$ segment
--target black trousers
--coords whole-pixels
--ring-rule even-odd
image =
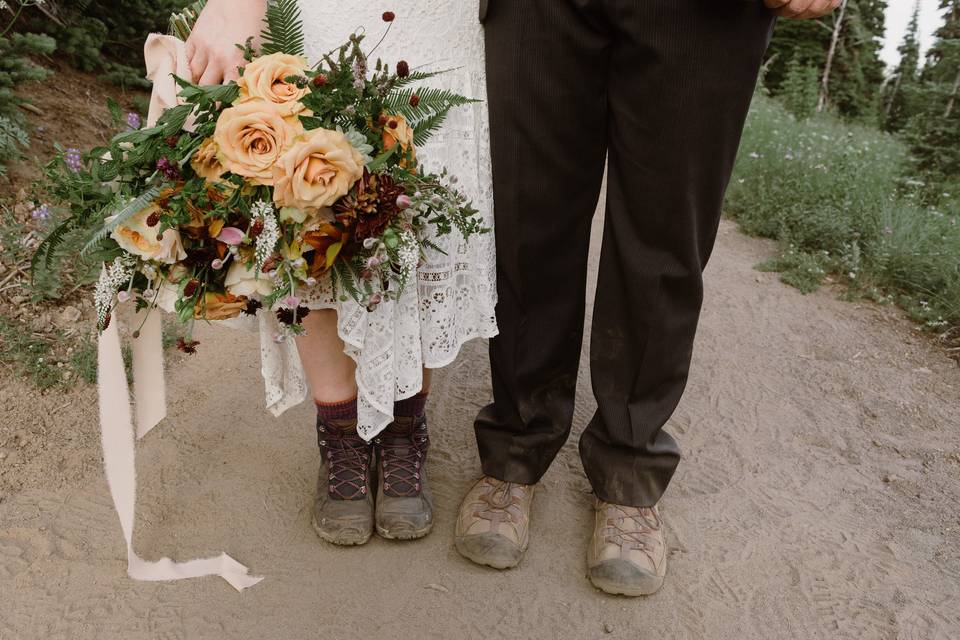
[[[661,498],[681,458],[678,444],[663,428],[678,404],[686,384],[703,295],[702,273],[715,241],[723,198],[774,19],[759,0],[487,0],[480,9],[485,21],[498,258],[500,336],[490,343],[494,402],[479,413],[475,426],[484,473],[499,479],[529,484],[539,481],[570,434],[584,321],[589,237],[606,163],[609,169],[604,233],[591,340],[591,373],[598,410],[579,441],[585,473],[600,498],[624,505],[651,506]]]

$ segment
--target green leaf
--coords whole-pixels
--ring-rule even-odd
[[[396,152],[399,146],[398,144],[376,158],[369,164],[367,168],[369,172],[373,173],[383,168],[389,160]]]
[[[121,108],[117,102],[111,97],[107,99],[107,106],[114,124],[119,124],[123,120],[123,116]]]

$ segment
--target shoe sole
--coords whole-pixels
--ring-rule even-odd
[[[364,536],[353,537],[351,536],[334,536],[324,531],[319,525],[314,515],[311,520],[313,528],[317,535],[326,542],[339,546],[357,546],[365,544],[369,541],[372,536],[372,532]]]
[[[638,583],[639,584],[629,586],[590,576],[590,581],[595,587],[608,594],[632,597],[639,597],[653,595],[662,588],[665,578],[653,576]]]
[[[523,545],[519,550],[515,551],[515,557],[510,557],[514,555],[481,553],[476,552],[468,546],[464,539],[457,537],[455,539],[455,547],[459,554],[474,563],[478,565],[490,567],[499,570],[507,570],[515,568],[519,565],[525,554],[528,545]]]

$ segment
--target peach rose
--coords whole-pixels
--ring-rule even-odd
[[[111,236],[124,250],[145,260],[160,262],[166,264],[174,264],[186,258],[180,235],[176,229],[166,229],[158,240],[159,224],[149,228],[147,221],[152,214],[160,211],[159,205],[153,204],[126,220],[112,231]]]
[[[301,112],[305,107],[299,102],[308,92],[307,88],[300,88],[295,84],[287,82],[286,78],[294,76],[303,77],[308,67],[307,61],[303,58],[281,53],[274,53],[256,59],[244,68],[243,75],[237,82],[240,89],[240,94],[237,104],[260,99],[277,105],[285,116],[293,115]]]
[[[195,306],[195,318],[215,321],[231,319],[240,315],[247,306],[248,298],[241,296],[237,296],[227,293],[226,294],[206,292],[202,301],[198,301]]]
[[[411,159],[415,161],[416,153],[414,146],[414,130],[407,122],[404,116],[401,115],[389,116],[386,124],[384,125],[382,137],[384,149],[388,151],[399,144],[400,150],[404,153],[409,153]]]
[[[191,159],[191,165],[197,175],[204,178],[210,182],[217,182],[226,170],[223,166],[218,158],[218,148],[213,139],[207,139],[202,143],[200,147]]]
[[[219,117],[214,135],[214,141],[219,149],[219,159],[226,170],[249,179],[255,184],[273,186],[273,167],[294,140],[303,130],[299,123],[285,119],[279,107],[273,103],[255,99],[224,110]]]
[[[313,210],[330,206],[346,194],[363,175],[363,158],[342,133],[324,129],[316,129],[306,133],[281,157],[274,170],[274,201],[281,207],[290,207],[303,210]]]

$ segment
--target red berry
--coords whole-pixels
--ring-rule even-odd
[[[160,216],[159,212],[153,212],[147,217],[146,223],[148,227],[152,227],[156,226],[159,222]]]
[[[380,126],[384,126],[386,125],[388,121],[388,117],[384,114],[380,114],[378,118],[378,122]]]
[[[397,75],[402,78],[410,75],[410,70],[408,62],[402,60],[397,63]]]
[[[397,129],[399,125],[398,121],[396,120],[391,120],[388,126],[392,129]]]
[[[388,11],[383,13],[382,18],[384,22],[392,22],[394,21],[396,17],[395,13],[391,11]]]
[[[416,94],[413,94],[410,99],[410,106],[415,108],[419,105],[420,101],[420,97]]]
[[[318,87],[326,86],[328,80],[327,76],[323,74],[319,74],[313,78],[313,84]]]

